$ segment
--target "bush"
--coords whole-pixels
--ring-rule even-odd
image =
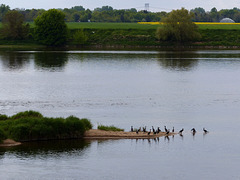
[[[22,14],[15,10],[11,11],[8,11],[5,15],[3,19],[3,22],[2,35],[5,39],[12,40],[19,40],[26,39],[28,36],[30,28],[30,25],[28,24],[24,24],[24,17]]]
[[[85,119],[81,119],[81,120],[83,123],[85,127],[85,131],[86,130],[92,129],[93,125],[91,123],[88,119],[84,118]]]
[[[73,44],[79,45],[83,45],[87,43],[88,37],[84,32],[82,28],[81,30],[77,30],[73,35]]]
[[[58,10],[54,9],[50,9],[39,16],[35,19],[35,29],[34,36],[36,40],[45,45],[52,46],[56,46],[63,45],[66,43],[67,37],[67,26],[64,20],[65,16],[66,15],[62,12]]]
[[[32,117],[41,118],[44,116],[40,113],[35,111],[29,110],[31,111],[27,111],[18,113],[17,114],[12,116],[11,119],[15,119],[26,118]]]
[[[198,40],[201,37],[199,31],[198,33],[198,29],[197,25],[192,22],[192,14],[190,14],[188,10],[187,10],[183,8],[179,10],[174,10],[170,12],[169,16],[163,19],[163,26],[157,29],[156,34],[156,35],[159,40],[166,41],[185,42]]]
[[[79,138],[83,137],[84,132],[92,127],[91,122],[87,119],[80,119],[76,117],[72,116],[66,118],[51,118],[43,117],[39,112],[31,111],[24,111],[26,112],[21,112],[8,118],[8,120],[4,120],[0,121],[0,125],[2,128],[2,134],[7,134],[11,138],[17,141],[26,141],[39,140],[58,139],[62,139]],[[0,141],[1,139],[1,131],[0,133]]]
[[[17,141],[25,141],[29,139],[29,135],[31,130],[30,126],[26,123],[27,124],[17,124],[16,126],[12,126],[10,130],[10,137]]]
[[[0,128],[0,142],[1,142],[6,139],[7,136],[6,135],[4,131],[2,131],[4,130]]]
[[[0,114],[0,121],[3,120],[7,120],[9,118],[7,117],[9,116]]]
[[[110,126],[98,125],[98,127],[96,127],[100,130],[109,131],[124,131],[124,129],[119,128],[112,125]]]

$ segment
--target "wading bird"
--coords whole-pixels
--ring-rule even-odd
[[[207,131],[204,127],[203,129],[204,133],[208,133],[210,131]]]
[[[184,130],[184,128],[183,128],[179,131],[180,135]]]

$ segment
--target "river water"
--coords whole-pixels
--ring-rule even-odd
[[[239,165],[240,165],[239,143],[240,109],[240,50],[201,50],[197,51],[42,51],[0,51],[0,113],[10,115],[27,110],[37,110],[45,116],[58,117],[66,117],[72,115],[82,118],[89,118],[96,129],[98,124],[109,125],[114,125],[129,131],[131,126],[138,127],[145,126],[149,129],[153,126],[162,128],[166,125],[170,130],[174,126],[176,131],[184,128],[183,136],[176,135],[172,137],[147,140],[101,140],[86,141],[80,140],[27,143],[17,147],[7,148],[0,148],[0,179],[229,179],[240,179]],[[202,127],[210,130],[209,134],[203,134]],[[194,127],[197,131],[194,137],[190,130]]]

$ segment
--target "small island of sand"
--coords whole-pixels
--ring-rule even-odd
[[[148,133],[141,132],[135,133],[137,132],[133,132],[115,131],[107,131],[95,129],[91,129],[87,131],[86,131],[84,135],[84,138],[87,139],[146,139],[155,138],[163,136],[168,136],[178,134],[176,133],[172,133],[166,134],[166,132],[160,132],[157,134],[153,134],[152,132],[149,136]]]

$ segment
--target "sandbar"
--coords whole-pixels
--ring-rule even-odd
[[[174,133],[170,132],[169,134],[166,134],[166,132],[160,132],[157,134],[155,134],[151,132],[149,136],[148,133],[144,132],[137,132],[139,133],[133,132],[115,131],[107,131],[95,129],[91,129],[87,131],[86,131],[84,135],[84,138],[87,139],[153,139],[158,137],[167,136],[175,135],[178,133]]]

